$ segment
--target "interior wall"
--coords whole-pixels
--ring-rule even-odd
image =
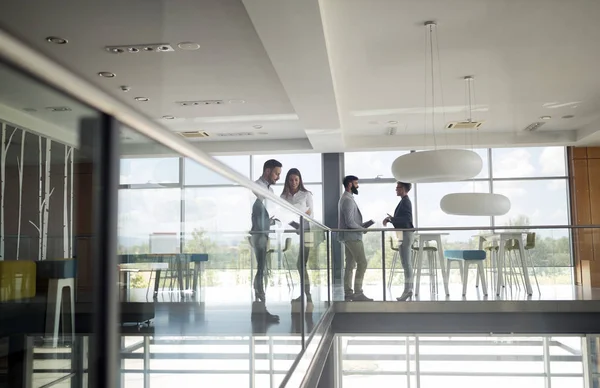
[[[571,183],[570,188],[572,225],[600,225],[600,147],[569,147],[569,166]],[[577,229],[573,234],[573,244],[576,284],[585,286],[600,287],[600,229]]]

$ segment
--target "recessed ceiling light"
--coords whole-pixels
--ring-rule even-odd
[[[162,118],[167,120],[171,120],[175,119],[175,117],[170,115],[164,115],[166,116],[162,116]]]
[[[227,101],[231,104],[244,104],[246,101],[242,99],[232,99]]]
[[[253,125],[253,128],[256,129],[261,129],[264,127],[261,125]]]
[[[135,97],[135,100],[141,102],[145,102],[149,101],[149,98],[145,97]]]
[[[573,115],[566,115],[561,117],[563,118],[561,119],[570,119],[576,117]]]
[[[132,88],[126,85],[122,85],[121,87],[120,85],[120,89],[124,92],[129,92],[131,89]]]
[[[98,76],[106,78],[114,78],[116,76],[115,74],[111,72],[107,72],[103,71],[98,73]]]
[[[398,121],[392,120],[387,122],[389,123],[387,124],[393,125],[398,124]]]
[[[545,120],[550,120],[551,118],[551,116],[541,116],[540,119]]]
[[[112,53],[116,54],[120,54],[124,52],[125,51],[121,48],[111,48],[108,50]]]
[[[134,47],[130,47],[129,49],[128,47],[128,51],[132,53],[138,53],[140,50],[138,48]]]
[[[68,43],[68,40],[63,38],[52,36],[50,36],[46,38],[46,40],[47,42],[55,44],[63,45]]]
[[[194,50],[198,50],[200,47],[200,45],[196,43],[192,42],[182,42],[178,44],[178,47],[183,50],[193,51]]]

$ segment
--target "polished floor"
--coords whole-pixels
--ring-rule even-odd
[[[156,313],[152,327],[154,333],[161,334],[201,335],[224,334],[298,334],[301,330],[301,314],[297,314],[300,305],[290,302],[299,295],[299,285],[288,287],[283,283],[267,287],[266,307],[269,312],[280,316],[280,322],[273,324],[263,324],[251,321],[252,305],[255,297],[248,284],[223,287],[203,286],[197,298],[192,298],[190,293],[165,290],[159,293],[155,301],[146,289],[131,289],[126,299],[131,302],[154,303]],[[475,287],[475,276],[471,276],[466,295],[462,296],[462,285],[457,277],[450,278],[449,289],[449,296],[445,295],[440,275],[436,287],[432,287],[429,277],[422,277],[419,295],[415,295],[410,301],[404,303],[438,301],[531,301],[591,301],[600,300],[600,289],[585,289],[571,284],[571,275],[567,272],[567,276],[561,273],[561,283],[551,283],[559,277],[540,279],[539,289],[532,277],[533,295],[527,295],[522,285],[507,285],[498,295],[490,288],[485,296],[482,287]],[[309,332],[329,306],[327,286],[313,286],[311,288],[313,302],[304,318],[305,331]],[[364,293],[376,301],[388,301],[396,303],[396,298],[402,294],[401,278],[390,288],[385,288],[376,282],[364,285]],[[337,281],[332,288],[332,302],[344,301],[343,286]]]

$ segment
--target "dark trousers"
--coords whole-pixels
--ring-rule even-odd
[[[310,248],[305,246],[304,249],[304,260],[302,260],[302,256],[299,252],[297,263],[297,269],[299,273],[300,276],[302,276],[302,266],[304,263],[304,272],[305,292],[306,294],[310,294],[310,282],[307,270],[307,265],[310,252]]]

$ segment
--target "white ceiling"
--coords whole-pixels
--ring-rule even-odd
[[[600,79],[595,68],[600,59],[600,26],[595,19],[600,13],[599,0],[420,0],[306,0],[300,1],[282,0],[74,1],[45,0],[32,8],[30,2],[13,0],[0,2],[0,25],[35,47],[175,131],[207,130],[212,136],[197,141],[199,148],[214,152],[248,152],[279,149],[324,151],[425,148],[434,146],[431,125],[430,102],[425,103],[426,20],[437,20],[441,69],[434,72],[436,90],[436,146],[517,146],[600,143]],[[62,105],[61,100],[9,84],[14,90],[0,90],[0,113],[9,111],[24,118],[50,122],[55,127],[73,124],[76,113],[65,112],[61,119],[43,112],[23,112],[23,108]],[[465,75],[475,75],[475,119],[486,121],[479,131],[467,133],[443,130],[444,123],[466,119],[464,80]],[[107,45],[166,43],[176,48],[172,53],[110,54],[103,49]],[[223,100],[225,104],[190,107],[178,106],[176,100]],[[544,115],[553,116],[536,132],[524,132],[524,128]],[[179,42],[196,42],[202,46],[198,51],[185,51],[176,47]],[[56,45],[45,42],[47,35],[68,38],[67,45]],[[102,70],[117,74],[112,80],[96,76]],[[137,95],[150,98],[149,102],[135,102]],[[396,127],[396,136],[387,136],[388,127]],[[218,136],[218,134],[251,133],[243,136]],[[126,94],[120,90],[121,84],[132,87]],[[160,119],[165,115],[177,116],[175,120]]]

